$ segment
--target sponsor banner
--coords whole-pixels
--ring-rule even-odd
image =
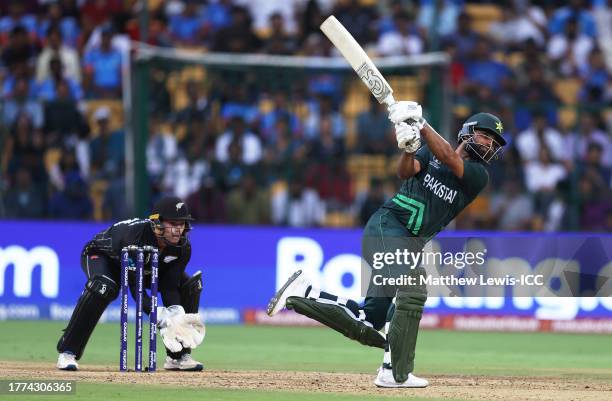
[[[191,274],[198,270],[202,270],[203,284],[201,307],[210,311],[210,320],[235,321],[237,317],[227,310],[264,309],[271,296],[295,270],[301,269],[316,287],[339,296],[361,300],[361,230],[321,229],[293,229],[269,227],[209,226],[196,225],[190,235],[193,246],[192,259],[186,271]],[[87,280],[80,266],[80,253],[83,245],[96,233],[106,228],[105,224],[65,222],[25,222],[1,221],[0,226],[0,319],[30,318],[35,319],[67,319]],[[429,247],[444,256],[446,252],[454,252],[454,262],[457,268],[457,252],[486,249],[485,268],[492,266],[498,269],[512,267],[523,274],[536,273],[551,266],[562,266],[560,276],[550,277],[561,289],[577,277],[593,284],[597,291],[612,288],[612,280],[606,280],[612,270],[609,254],[612,249],[612,235],[468,233],[443,233],[430,242]],[[599,293],[580,293],[581,297],[558,297],[533,294],[515,294],[510,286],[503,292],[471,294],[467,296],[448,296],[432,291],[426,305],[426,310],[441,317],[457,315],[514,316],[544,320],[570,320],[578,318],[612,318],[612,297],[593,296]],[[111,306],[104,319],[114,319],[119,303],[118,299]]]
[[[307,317],[288,310],[284,310],[272,317],[268,316],[265,310],[259,309],[246,309],[243,314],[243,320],[245,324],[252,325],[281,326],[324,326],[316,321]]]
[[[546,332],[569,333],[598,334],[612,334],[612,318],[606,319],[590,319],[586,318],[567,321],[563,320],[541,320],[530,317],[506,316],[453,315],[442,315],[434,313],[424,313],[420,323],[420,329],[440,329],[460,331],[505,332]],[[243,318],[245,324],[254,325],[277,326],[313,326],[324,327],[320,323],[291,311],[283,311],[272,317],[268,317],[264,309],[248,309],[244,311]]]

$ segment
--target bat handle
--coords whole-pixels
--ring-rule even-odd
[[[390,94],[384,98],[382,102],[383,103],[387,105],[387,107],[391,106],[392,105],[396,102],[392,94]]]

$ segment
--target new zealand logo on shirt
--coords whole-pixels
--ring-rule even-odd
[[[176,256],[166,256],[166,258],[165,256],[163,260],[164,262],[165,263],[169,263],[179,258]]]

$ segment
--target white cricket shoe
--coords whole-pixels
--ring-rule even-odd
[[[164,369],[168,370],[179,371],[203,371],[203,364],[193,359],[190,354],[184,354],[178,359],[174,359],[167,355],[164,365]]]
[[[405,382],[401,383],[396,382],[393,376],[392,369],[387,369],[380,367],[378,371],[378,374],[374,382],[375,385],[379,387],[392,388],[423,388],[428,386],[429,382],[425,379],[419,378],[415,376],[411,373],[409,373],[408,378]]]
[[[299,270],[294,273],[274,296],[269,302],[267,309],[267,313],[269,316],[273,316],[286,307],[286,301],[288,297],[295,296],[304,297],[307,289],[310,285],[304,277],[301,270]]]
[[[78,371],[78,363],[76,362],[75,355],[69,352],[59,353],[57,364],[56,363],[57,368],[61,370],[72,371]]]

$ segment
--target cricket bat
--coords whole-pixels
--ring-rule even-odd
[[[379,103],[383,103],[389,106],[396,102],[392,95],[393,90],[380,72],[362,48],[341,23],[332,15],[321,24],[320,29],[329,39],[345,58]]]

